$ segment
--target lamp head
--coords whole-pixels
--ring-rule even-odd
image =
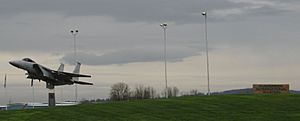
[[[205,16],[206,16],[207,13],[206,12],[202,12],[202,15]]]
[[[162,27],[166,27],[167,25],[167,23],[164,23],[159,25]]]

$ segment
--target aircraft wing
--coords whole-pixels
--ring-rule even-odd
[[[56,73],[66,75],[70,77],[92,77],[90,75],[76,74],[75,73],[63,72],[53,71]]]
[[[51,70],[49,70],[49,69],[42,66],[38,64],[33,64],[33,67],[37,73],[43,75],[44,76],[51,77]]]
[[[65,75],[71,78],[74,77],[92,77],[90,75],[86,75],[73,73],[58,71],[52,70],[45,67],[40,67],[39,70],[39,72],[41,72],[45,75],[43,76],[47,76],[50,74],[46,73],[50,71],[52,74],[59,75]]]
[[[73,82],[79,84],[84,85],[93,85],[93,83],[80,81],[75,81]]]

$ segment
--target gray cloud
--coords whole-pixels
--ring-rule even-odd
[[[8,1],[4,1],[0,6],[0,15],[9,15],[7,16],[16,15],[22,13],[54,13],[62,15],[67,17],[72,16],[107,16],[111,17],[120,22],[158,22],[167,21],[177,23],[198,23],[202,22],[201,16],[201,12],[205,9],[209,12],[220,12],[212,15],[211,19],[216,21],[219,19],[223,21],[222,14],[227,14],[229,13],[223,13],[231,9],[243,11],[241,14],[229,14],[237,17],[243,15],[247,18],[247,14],[242,13],[246,13],[256,14],[267,13],[263,15],[266,15],[278,14],[278,11],[283,11],[288,10],[289,5],[286,1],[276,0],[205,0],[189,0],[185,1],[179,0],[125,0],[117,0],[113,1],[109,0],[71,0],[73,1],[65,0],[28,0],[24,1],[14,0],[10,0]],[[256,9],[260,9],[265,7],[264,11],[256,11]]]
[[[85,52],[84,57],[89,64],[115,64],[137,62],[159,61],[161,57],[156,57],[160,52],[153,51],[153,48],[162,47],[162,31],[158,24],[165,21],[170,22],[168,29],[168,46],[174,49],[173,52],[178,52],[176,58],[170,55],[170,60],[180,60],[201,51],[194,48],[203,48],[204,43],[203,38],[204,34],[201,13],[205,8],[208,12],[209,18],[208,26],[210,47],[215,48],[227,46],[228,47],[243,47],[248,46],[255,49],[262,48],[266,45],[273,49],[282,46],[281,40],[288,40],[291,44],[286,46],[297,45],[297,32],[298,28],[294,25],[285,23],[298,23],[297,18],[298,14],[293,14],[293,11],[297,11],[299,2],[295,0],[290,0],[286,1],[280,0],[189,0],[185,1],[179,0],[119,0],[115,1],[107,0],[88,0],[84,1],[78,0],[55,0],[51,1],[45,0],[28,0],[24,1],[14,0],[8,0],[0,3],[0,34],[1,38],[0,51],[39,51],[51,53],[59,53],[62,55],[73,51],[73,42],[69,30],[74,26],[79,27],[80,32],[77,37],[78,41],[77,46],[80,51]],[[136,54],[129,48],[140,47]],[[67,55],[63,60],[71,59],[71,55]],[[100,53],[103,55],[95,55],[87,52]],[[133,55],[126,55],[124,51],[127,51]],[[283,13],[287,13],[295,17],[291,17]],[[116,60],[122,60],[124,58],[123,63]],[[179,53],[187,51],[191,53]],[[273,38],[282,38],[280,40]],[[100,63],[99,60],[105,61]],[[284,36],[292,34],[291,36]]]
[[[77,60],[78,60],[84,64],[89,65],[105,65],[120,64],[124,64],[142,62],[148,62],[163,61],[163,52],[162,48],[131,48],[133,49],[121,50],[117,51],[103,54],[101,55],[94,54],[81,52],[77,54]],[[171,62],[176,62],[184,60],[182,59],[184,58],[192,56],[199,55],[201,51],[197,51],[197,49],[195,49],[176,47],[178,48],[168,48],[167,56],[167,60]],[[70,53],[65,55],[65,56],[61,58],[61,61],[65,62],[69,64],[74,64],[74,53]]]

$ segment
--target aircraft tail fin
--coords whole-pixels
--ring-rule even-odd
[[[75,67],[73,73],[78,74],[80,73],[80,69],[81,63],[79,62],[77,62]]]
[[[63,72],[64,70],[64,64],[62,62],[58,69],[59,72]]]
[[[80,73],[80,69],[81,63],[79,62],[77,62],[75,67],[73,73],[78,74]],[[79,79],[79,77],[73,77],[74,82],[75,81],[78,81]]]

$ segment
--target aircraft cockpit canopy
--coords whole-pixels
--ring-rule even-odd
[[[25,58],[21,60],[28,62],[32,62],[34,63],[36,62],[29,58]]]

